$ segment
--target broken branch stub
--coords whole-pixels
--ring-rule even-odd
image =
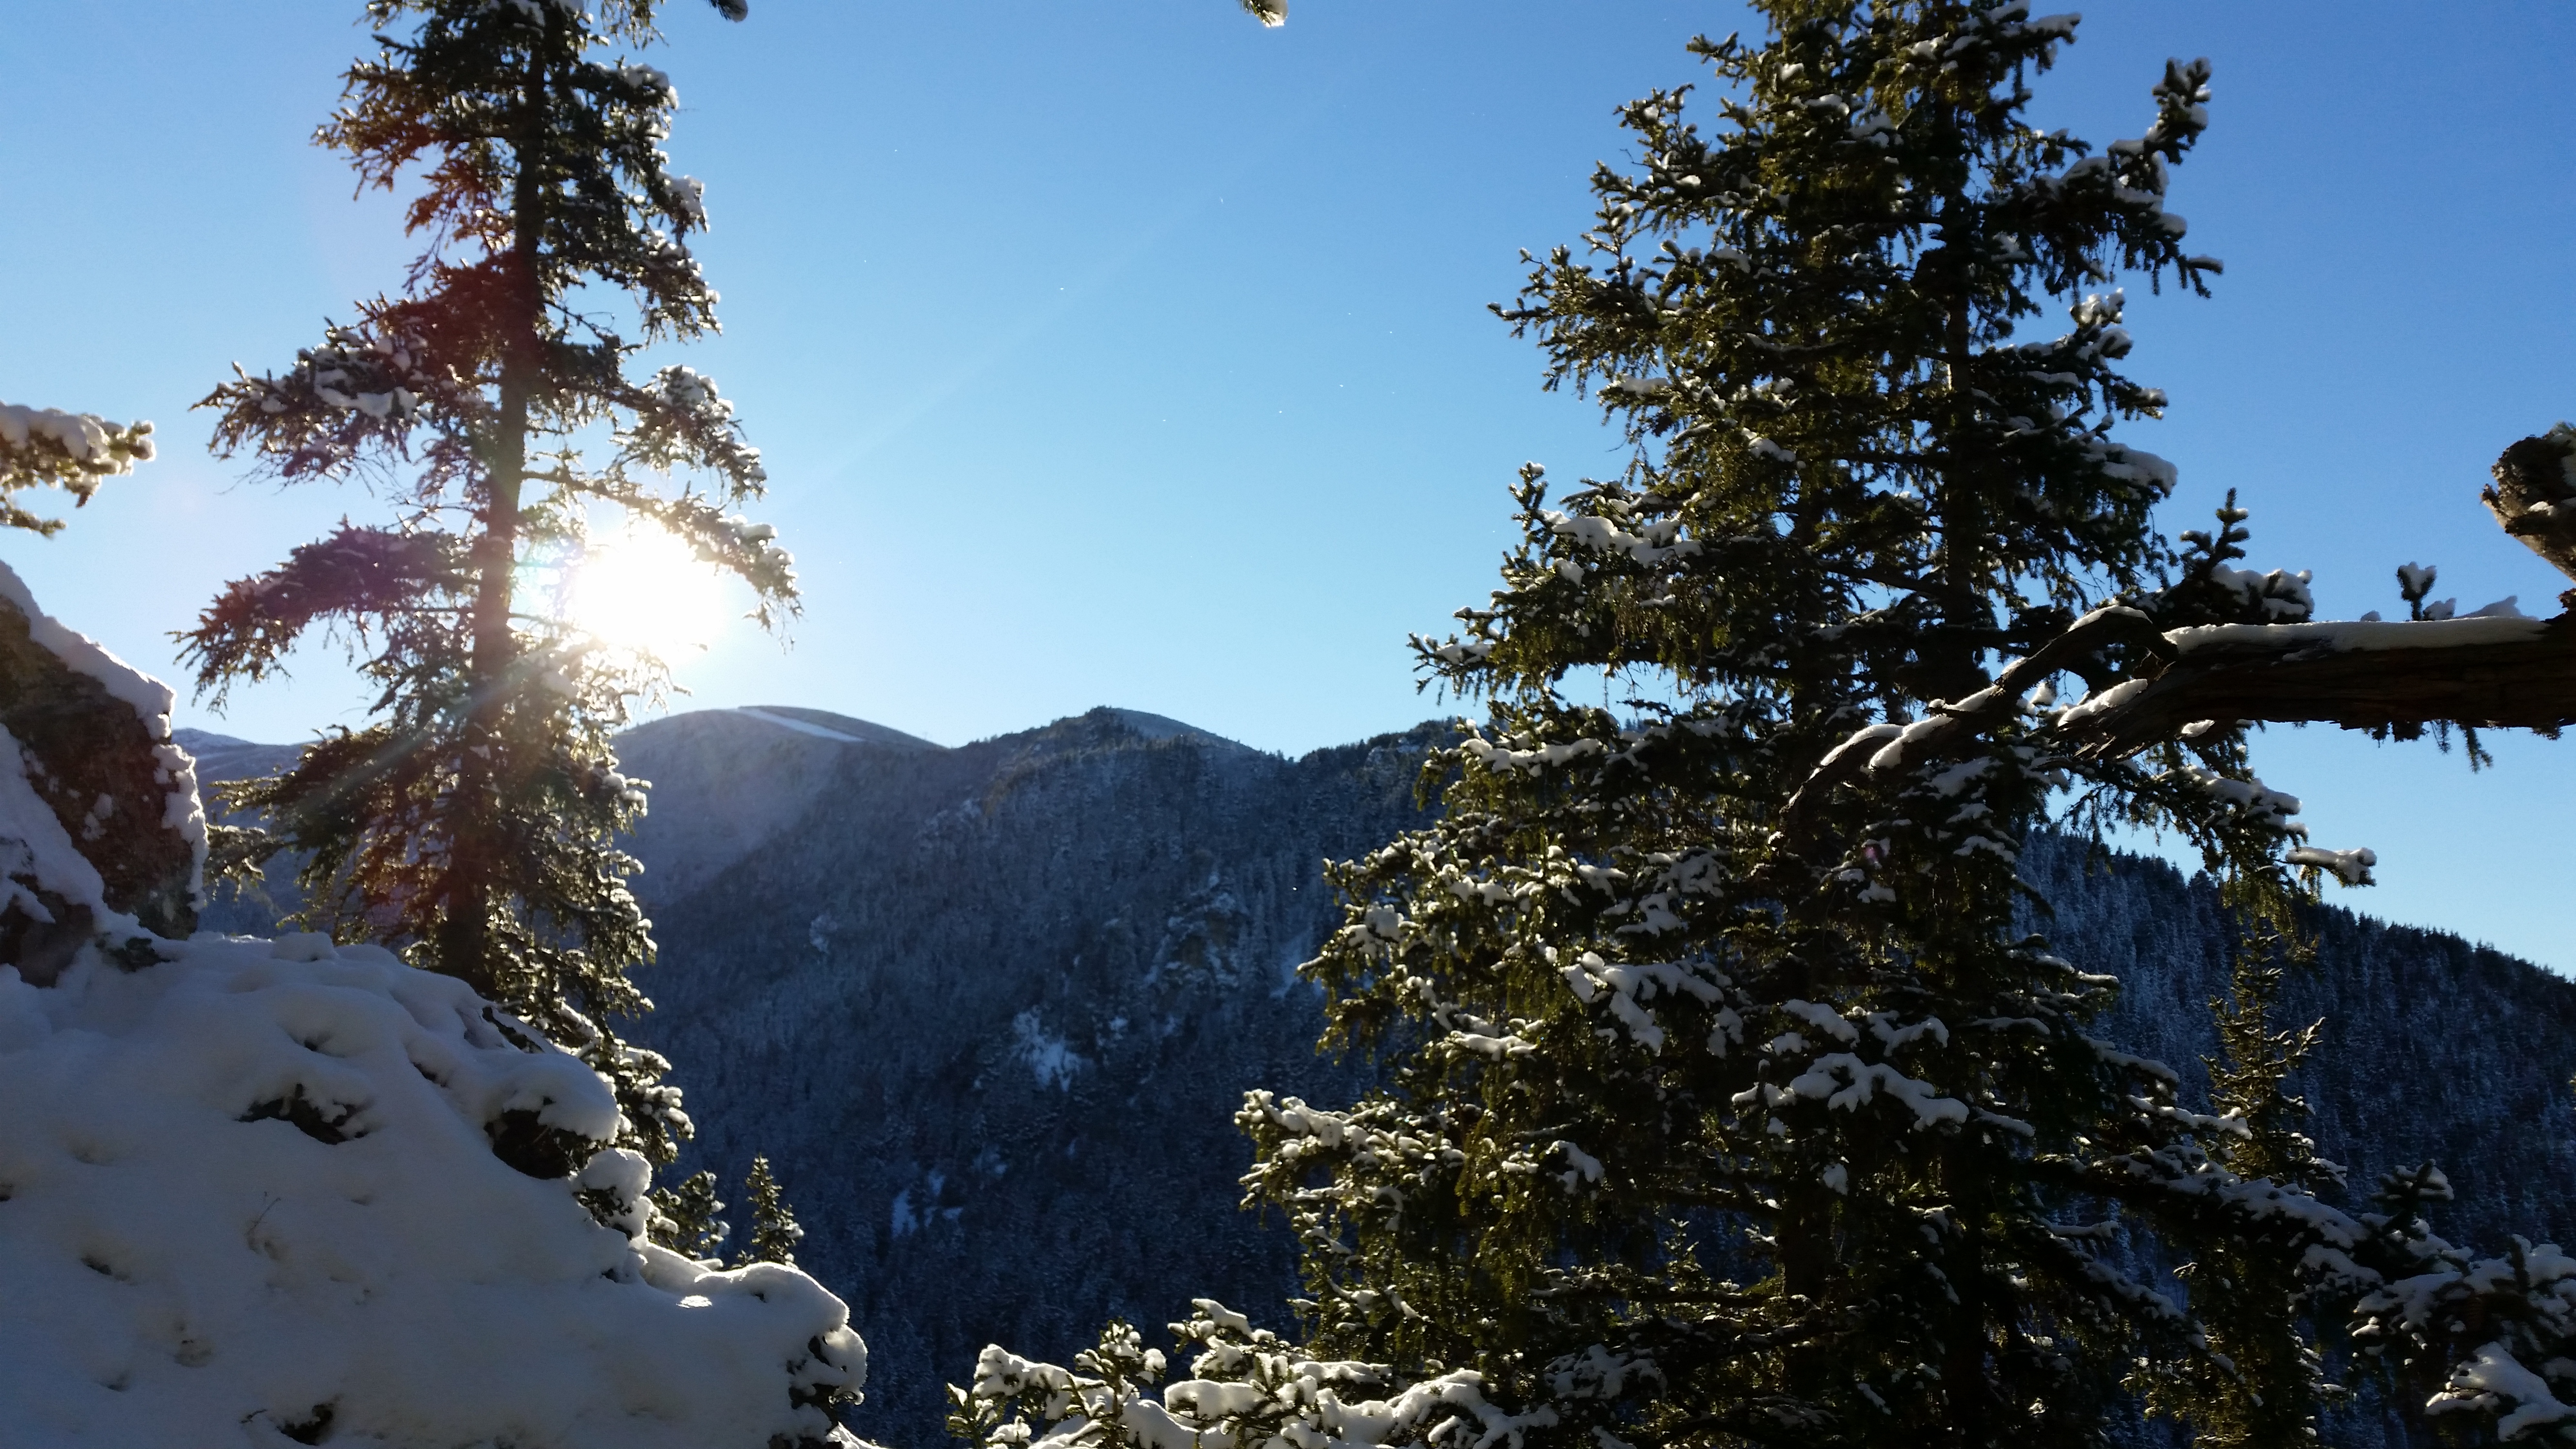
[[[2562,422],[2545,434],[2522,439],[2505,449],[2493,466],[2494,484],[2482,491],[2481,498],[2505,531],[2564,574],[2576,579],[2576,430]],[[2575,605],[2562,594],[2562,603]]]

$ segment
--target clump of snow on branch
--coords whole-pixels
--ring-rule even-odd
[[[2299,845],[2288,851],[2285,858],[2293,866],[2314,868],[2334,873],[2346,886],[2374,884],[2371,871],[2377,862],[2376,853],[2366,846],[2342,851]]]
[[[37,519],[7,501],[17,490],[35,486],[57,486],[73,494],[76,506],[86,503],[104,479],[129,473],[135,464],[154,458],[153,425],[145,421],[119,426],[94,415],[0,402],[0,524],[50,534],[62,526],[58,520]]]
[[[1183,1353],[1196,1348],[1188,1378],[1161,1387],[1169,1361],[1128,1324],[1111,1323],[1097,1346],[1076,1355],[1070,1367],[1024,1359],[994,1344],[981,1351],[971,1387],[951,1389],[951,1432],[984,1444],[1066,1449],[1103,1442],[1129,1449],[1199,1449],[1220,1444],[1350,1448],[1436,1443],[1496,1449],[1521,1449],[1529,1430],[1554,1426],[1560,1418],[1552,1406],[1514,1414],[1486,1400],[1483,1375],[1470,1370],[1447,1371],[1401,1387],[1385,1364],[1316,1359],[1212,1299],[1196,1299],[1193,1318],[1169,1326]],[[1603,1363],[1611,1374],[1652,1373],[1651,1366],[1603,1353]],[[1579,1362],[1562,1366],[1568,1379],[1584,1377]]]

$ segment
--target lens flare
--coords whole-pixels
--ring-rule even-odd
[[[720,576],[678,539],[661,530],[639,529],[592,544],[575,568],[569,593],[570,622],[577,628],[608,644],[650,651],[665,657],[709,647],[726,618]]]

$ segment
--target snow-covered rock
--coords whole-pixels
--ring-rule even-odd
[[[383,951],[294,937],[164,943],[173,959],[133,972],[88,952],[49,990],[0,967],[0,1441],[13,1445],[278,1444],[327,1422],[331,1444],[704,1447],[830,1441],[822,1397],[863,1377],[866,1354],[838,1300],[799,1271],[767,1264],[719,1273],[599,1224],[569,1179],[527,1176],[494,1153],[514,1117],[596,1142],[613,1131],[617,1112],[603,1084],[569,1053],[513,1044],[496,1015],[459,982],[405,966]],[[642,1158],[604,1153],[579,1180],[630,1206],[644,1181]]]
[[[40,610],[16,573],[0,563],[0,793],[28,797],[51,825],[41,833],[58,843],[49,854],[30,855],[31,841],[0,845],[0,958],[16,962],[31,979],[48,978],[89,937],[102,931],[125,938],[145,929],[171,936],[190,933],[201,898],[207,833],[191,757],[174,741],[170,725],[172,691]],[[75,875],[96,900],[68,897],[46,880],[47,873]]]

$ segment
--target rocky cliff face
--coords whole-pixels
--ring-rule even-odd
[[[770,711],[681,715],[628,736],[629,768],[658,782],[640,852],[663,958],[644,978],[660,1009],[638,1035],[675,1059],[702,1132],[692,1157],[737,1185],[754,1152],[769,1154],[809,1231],[799,1259],[849,1301],[875,1362],[862,1431],[899,1446],[940,1443],[941,1384],[964,1377],[986,1341],[1061,1360],[1115,1314],[1154,1328],[1208,1294],[1283,1328],[1294,1283],[1286,1231],[1237,1210],[1235,1178],[1250,1160],[1229,1119],[1248,1086],[1340,1102],[1359,1090],[1368,1065],[1318,1057],[1319,999],[1293,972],[1334,918],[1318,870],[1417,823],[1412,784],[1428,731],[1281,760],[1151,716],[1109,710],[946,751],[831,715]],[[2379,1170],[2432,1157],[2462,1190],[2446,1234],[2483,1243],[2576,1231],[2576,985],[2455,938],[2320,910],[2321,966],[2289,984],[2285,1020],[2325,1019],[2327,1048],[2300,1084],[2318,1111],[2313,1133],[2364,1193]],[[2104,1033],[2205,1082],[2199,1059],[2216,1047],[2206,1004],[2225,989],[2225,934],[2210,890],[2155,862],[2119,857],[2105,874],[2064,842],[2037,841],[2026,873],[2060,905],[2043,929],[2061,954],[2126,983]],[[2397,1442],[2374,1410],[2347,1423],[2339,1443]]]

